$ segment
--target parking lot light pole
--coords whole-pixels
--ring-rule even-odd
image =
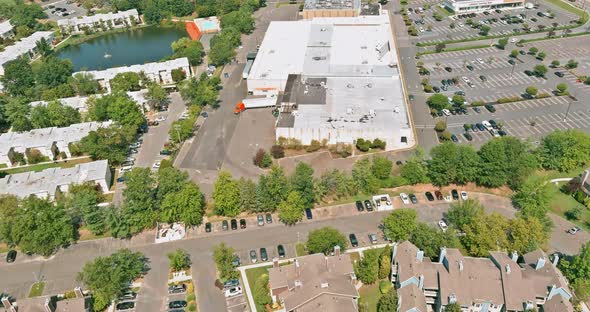
[[[569,113],[571,105],[573,102],[574,101],[570,101],[568,104],[565,115],[563,121],[563,122],[567,122],[567,120]]]
[[[175,126],[174,124],[174,129],[176,130],[179,143],[179,145],[181,141],[180,138],[179,129],[180,131],[180,125],[176,124]]]

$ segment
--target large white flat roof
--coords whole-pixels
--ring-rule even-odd
[[[108,81],[115,77],[118,73],[134,72],[138,73],[143,72],[148,75],[153,74],[153,75],[158,74],[162,71],[169,71],[173,69],[182,68],[186,68],[190,66],[189,63],[188,58],[184,57],[161,62],[155,62],[128,66],[116,67],[103,70],[85,71],[77,72],[72,75],[76,75],[78,73],[91,74],[95,80],[104,80]]]
[[[36,48],[36,43],[43,38],[48,41],[50,45],[53,37],[53,31],[39,31],[34,33],[30,36],[22,39],[13,45],[6,47],[4,51],[0,52],[0,64],[4,64],[10,61],[14,60]]]
[[[280,79],[285,80],[289,74],[302,74],[310,76],[389,76],[397,74],[397,69],[392,68],[398,64],[387,14],[376,16],[343,17],[335,18],[316,18],[309,20],[271,22],[251,70],[248,79],[263,79],[267,80]]]

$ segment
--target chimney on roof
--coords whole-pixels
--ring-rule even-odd
[[[419,277],[419,283],[418,287],[421,291],[423,289],[424,285],[424,275],[421,274]]]
[[[536,270],[538,270],[544,267],[546,261],[544,257],[540,257],[537,262],[535,269]]]
[[[446,249],[445,247],[441,247],[441,250],[439,256],[439,262],[442,263],[445,258],[446,254]]]
[[[275,257],[275,259],[274,257],[272,261],[273,263],[273,268],[278,269],[279,267],[279,259]]]
[[[552,264],[555,266],[557,266],[559,261],[559,256],[556,252],[553,256],[553,259]]]
[[[14,307],[10,301],[8,296],[3,296],[1,300],[2,304],[7,311],[10,312],[16,312],[16,308]]]
[[[418,262],[422,262],[424,257],[424,252],[422,250],[418,250],[416,256],[416,260],[417,258]]]
[[[457,301],[456,295],[453,293],[451,295],[450,293],[448,300],[450,305],[451,304],[456,303]]]
[[[337,245],[335,246],[334,247],[334,252],[335,256],[339,257],[341,254],[341,247]]]
[[[463,262],[461,259],[458,264],[459,266],[459,271],[462,272],[464,268],[463,263]]]
[[[511,269],[509,264],[506,264],[505,267],[506,273],[509,274],[511,273]]]
[[[517,262],[518,260],[518,255],[517,251],[513,251],[511,257],[512,261]]]
[[[296,276],[299,277],[300,275],[300,265],[298,259],[295,259],[295,260]]]

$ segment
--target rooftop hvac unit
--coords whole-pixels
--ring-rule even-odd
[[[393,111],[395,112],[393,113],[399,113],[400,111],[399,107],[395,107]]]

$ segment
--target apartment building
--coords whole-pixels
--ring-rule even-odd
[[[61,19],[57,21],[59,27],[63,34],[67,34],[82,33],[88,30],[95,32],[96,31],[101,31],[105,29],[112,29],[128,27],[136,23],[142,23],[138,11],[135,9],[131,9],[126,11],[121,11],[113,13],[96,14],[91,16],[74,17],[66,19]]]
[[[410,312],[443,311],[446,305],[457,302],[465,312],[509,312],[524,311],[530,309],[541,309],[545,312],[573,312],[573,307],[569,300],[572,296],[566,281],[562,274],[556,267],[559,257],[554,254],[552,263],[541,249],[526,254],[521,257],[515,252],[509,255],[503,252],[490,252],[490,258],[464,257],[458,249],[448,248],[441,248],[438,262],[425,257],[423,252],[410,242],[406,241],[394,246],[392,260],[392,281],[398,290],[398,304],[400,312]]]
[[[0,38],[5,39],[11,38],[15,34],[14,31],[14,27],[11,23],[10,20],[8,20],[0,23]]]
[[[51,44],[54,38],[53,32],[49,31],[39,31],[34,33],[30,36],[22,39],[14,44],[5,48],[4,51],[0,52],[0,76],[4,75],[4,64],[17,59],[20,57],[33,58],[37,53],[37,42],[43,39]]]

